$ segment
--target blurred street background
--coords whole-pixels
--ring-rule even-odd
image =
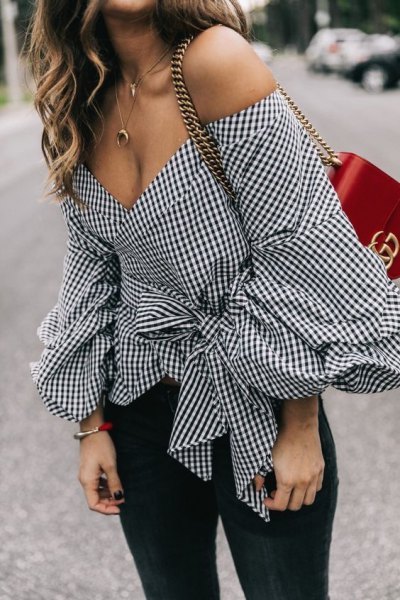
[[[77,480],[78,446],[71,437],[77,426],[50,415],[43,405],[30,378],[29,361],[38,359],[41,349],[35,329],[56,301],[61,278],[66,236],[58,205],[43,201],[46,172],[40,149],[41,125],[33,109],[21,62],[16,67],[14,54],[19,51],[31,3],[1,0],[2,14],[0,112],[0,237],[1,241],[0,264],[0,328],[1,467],[0,488],[0,600],[144,600],[141,587],[117,519],[89,512]],[[253,25],[255,48],[271,67],[277,78],[327,140],[337,150],[357,152],[400,181],[400,61],[399,57],[400,7],[398,0],[331,0],[324,2],[300,0],[273,0],[269,2],[242,2]],[[344,394],[330,387],[324,394],[325,405],[336,442],[340,484],[331,555],[331,600],[400,600],[400,522],[398,504],[400,496],[400,390],[368,396]],[[218,534],[218,563],[223,600],[244,600],[221,525]]]

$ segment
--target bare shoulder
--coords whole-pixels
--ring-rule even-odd
[[[215,25],[197,35],[188,46],[184,56],[182,68],[185,82],[195,105],[201,121],[205,124],[209,122],[240,111],[255,103],[276,90],[276,81],[270,69],[259,57],[249,42],[233,29],[222,25]]]

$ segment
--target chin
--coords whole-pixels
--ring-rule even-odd
[[[101,8],[102,13],[107,16],[137,16],[146,14],[154,10],[156,6],[156,0],[103,0]]]
[[[101,7],[101,11],[104,13],[122,13],[126,15],[129,14],[133,15],[154,10],[156,6],[156,0],[103,0]]]

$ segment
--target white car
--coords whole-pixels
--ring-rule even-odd
[[[345,67],[347,53],[351,52],[352,47],[357,46],[368,36],[360,30],[349,28],[323,28],[318,31],[312,39],[305,53],[307,63],[309,68],[316,71],[333,72],[341,72]]]
[[[367,35],[358,42],[354,42],[344,45],[341,53],[342,55],[342,66],[341,71],[346,75],[350,74],[358,64],[367,60],[373,55],[394,52],[400,46],[399,42],[395,37],[383,34],[372,34]]]

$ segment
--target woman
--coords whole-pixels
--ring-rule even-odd
[[[388,279],[382,260],[358,241],[310,141],[278,92],[273,75],[252,50],[243,13],[236,1],[150,0],[59,1],[39,0],[32,24],[30,55],[37,84],[36,105],[44,124],[43,147],[54,192],[58,195],[69,234],[63,281],[57,304],[44,320],[38,333],[45,345],[40,361],[32,364],[32,374],[46,407],[55,415],[80,423],[81,432],[91,432],[106,421],[113,422],[111,431],[95,431],[80,439],[80,478],[89,508],[105,515],[118,514],[147,598],[179,600],[187,597],[208,600],[220,597],[214,550],[217,519],[221,517],[244,594],[249,599],[320,600],[328,598],[329,553],[338,486],[335,447],[320,393],[330,385],[352,392],[376,392],[400,386],[400,300],[398,288]],[[195,33],[185,53],[182,73],[202,123],[217,141],[226,173],[239,200],[235,205],[204,163],[182,120],[171,76],[170,62],[179,41]]]

